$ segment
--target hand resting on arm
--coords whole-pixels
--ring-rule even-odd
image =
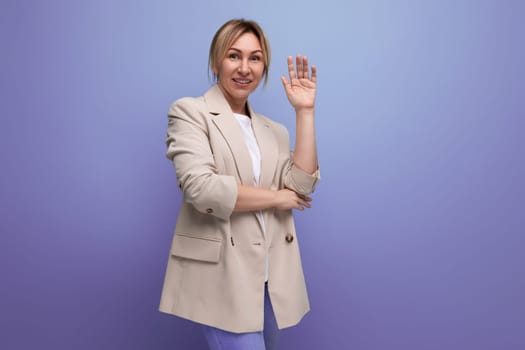
[[[310,203],[312,198],[300,195],[288,189],[277,190],[272,190],[243,185],[239,185],[237,199],[234,209],[234,211],[256,211],[271,208],[275,208],[279,210],[287,210],[292,209],[303,210],[311,207]]]

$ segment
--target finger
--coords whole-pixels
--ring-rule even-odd
[[[311,68],[312,72],[311,81],[314,83],[316,83],[317,79],[317,70],[315,65],[312,65]]]
[[[296,203],[298,204],[296,205],[298,205],[304,209],[304,207],[310,208],[311,206],[305,199],[299,196],[297,197],[299,197]]]
[[[303,61],[302,59],[303,66],[302,64],[303,70],[303,78],[308,79],[309,79],[308,62],[308,60],[306,56],[303,56]]]
[[[310,197],[305,195],[299,194],[298,195],[299,197],[304,200],[309,202],[313,200],[314,199]]]
[[[297,202],[296,201],[292,207],[291,205],[291,209],[302,210],[300,211],[304,210],[304,207],[300,204],[302,203]]]
[[[292,56],[288,56],[287,63],[288,61],[288,69],[290,80],[291,81],[297,78],[296,77],[293,61],[293,60]]]
[[[288,90],[289,86],[289,82],[287,78],[285,76],[281,76],[281,80],[283,84],[283,86],[286,92]]]
[[[297,75],[298,79],[302,79],[304,76],[303,68],[303,64],[302,57],[299,55],[297,55],[296,60]]]

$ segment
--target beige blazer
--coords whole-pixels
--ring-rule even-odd
[[[263,330],[265,267],[266,255],[269,255],[268,286],[269,294],[279,328],[296,325],[309,309],[309,305],[301,263],[298,242],[291,210],[263,210],[265,231],[255,212],[233,212],[236,201],[238,184],[253,185],[252,163],[240,127],[220,89],[215,85],[202,97],[180,99],[171,106],[168,116],[167,157],[172,160],[184,200],[181,206],[170,251],[160,305],[160,311],[236,333],[259,331]],[[253,111],[248,107],[261,155],[260,187],[274,190],[288,188],[302,194],[311,194],[319,178],[319,172],[307,174],[292,163],[288,132],[285,127]]]

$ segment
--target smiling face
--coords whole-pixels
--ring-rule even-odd
[[[243,34],[229,47],[223,60],[219,62],[219,67],[213,71],[218,77],[218,84],[234,113],[247,114],[246,105],[249,94],[256,89],[260,82],[265,70],[264,57],[260,42],[256,35],[251,32],[248,32]]]

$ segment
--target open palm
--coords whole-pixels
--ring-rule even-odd
[[[313,109],[315,104],[316,88],[316,82],[317,76],[316,67],[312,65],[311,70],[311,75],[310,77],[307,57],[298,55],[296,58],[296,67],[294,67],[293,59],[290,55],[288,58],[288,62],[289,80],[284,76],[281,78],[288,100],[296,111],[303,109]]]

